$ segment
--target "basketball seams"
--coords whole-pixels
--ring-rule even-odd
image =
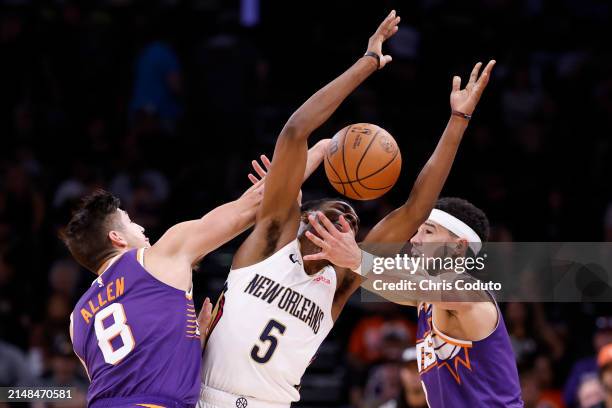
[[[329,158],[329,155],[327,154],[326,153],[325,158],[329,167],[334,173],[338,178],[338,180],[342,180],[342,179],[337,171],[333,166]],[[342,194],[345,195],[346,191],[346,189],[343,182],[338,183],[341,185],[342,189]],[[334,183],[336,183],[331,180],[329,180],[330,182]]]
[[[372,138],[370,142],[364,151],[357,165],[355,172],[356,179],[355,181],[362,187],[368,190],[384,190],[388,189],[393,186],[393,184],[389,186],[382,187],[376,188],[371,188],[364,185],[361,181],[379,173],[381,171],[385,169],[388,165],[392,163],[396,156],[399,149],[396,151],[396,155],[392,158],[390,162],[386,164],[382,168],[371,174],[364,177],[363,179],[359,177],[359,169],[364,159],[379,133],[381,129],[380,126]]]
[[[393,187],[398,178],[401,165],[401,153],[393,137],[382,128],[376,125],[359,123],[350,125],[334,136],[335,142],[332,149],[328,147],[324,160],[327,177],[329,182],[336,190],[349,198],[361,200],[379,197]],[[385,156],[388,157],[388,153],[392,153],[392,157],[380,167],[376,168]],[[359,174],[363,168],[370,173],[363,176]],[[355,137],[349,141],[346,139],[355,132]],[[337,143],[342,142],[342,153],[338,152],[340,147]],[[387,135],[391,139],[392,145],[386,140]],[[349,167],[353,174],[354,178],[350,178]],[[389,150],[394,145],[395,152]],[[334,151],[334,156],[330,155],[330,151]],[[366,184],[374,185],[376,187],[370,187]],[[347,150],[348,141],[351,143]],[[342,160],[342,165],[337,161]],[[387,185],[379,187],[383,183]],[[344,170],[344,175],[340,174]]]
[[[345,174],[350,181],[350,177],[348,173],[345,158],[345,149],[347,138],[348,132],[352,129],[353,125],[352,125],[347,128],[347,129],[345,133],[343,142],[342,147],[342,160],[345,173]],[[348,181],[348,184],[358,197],[363,197],[356,191],[357,190],[353,187],[352,182]]]
[[[359,169],[367,153],[374,142],[376,138],[380,131],[380,128],[379,128],[364,151],[356,167],[355,173],[356,181],[359,181]]]
[[[399,153],[399,148],[391,160],[378,170],[364,177],[359,178],[355,180],[341,181],[343,180],[337,181],[331,181],[330,179],[330,182],[338,184],[346,184],[358,182],[366,180],[366,179],[379,173],[387,167],[392,164]],[[364,186],[364,188],[373,189],[368,187]]]
[[[372,173],[365,177],[356,180],[357,183],[362,187],[369,190],[383,190],[385,189],[390,188],[395,184],[395,180],[391,185],[384,187],[376,188],[372,188],[364,185],[361,181],[363,181],[379,173],[385,169],[394,162],[399,153],[399,149],[397,149],[395,154],[391,160],[378,170]]]

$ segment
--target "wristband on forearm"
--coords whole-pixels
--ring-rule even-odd
[[[380,69],[381,64],[380,63],[380,57],[377,53],[370,51],[366,52],[363,56],[375,58],[377,62],[377,69]]]
[[[469,120],[472,118],[472,115],[467,114],[456,110],[453,110],[451,111],[452,115],[460,117],[464,119]]]

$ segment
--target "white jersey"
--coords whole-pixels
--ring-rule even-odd
[[[329,266],[314,275],[308,276],[304,269],[298,241],[294,240],[268,258],[252,266],[230,271],[224,292],[221,296],[203,357],[202,372],[203,386],[239,396],[288,405],[300,398],[298,387],[305,371],[323,341],[333,327],[331,312],[336,286],[336,276],[334,268]]]

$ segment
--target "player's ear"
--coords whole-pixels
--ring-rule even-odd
[[[456,244],[454,252],[455,252],[455,256],[465,256],[467,252],[468,245],[468,241],[464,238],[457,238],[456,240]]]
[[[111,230],[108,234],[108,238],[109,238],[113,246],[122,249],[127,247],[128,245],[127,241],[120,232],[115,230]]]

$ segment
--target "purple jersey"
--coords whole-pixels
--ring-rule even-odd
[[[191,296],[158,280],[146,271],[142,265],[143,250],[130,250],[118,258],[92,285],[77,303],[72,314],[73,342],[75,352],[85,365],[91,381],[88,392],[88,407],[148,406],[181,408],[195,406],[199,395],[200,383],[199,377],[201,349],[195,309]]]
[[[426,393],[428,403],[431,408],[492,407],[523,407],[519,382],[515,359],[501,313],[498,308],[498,325],[488,337],[479,341],[464,341],[451,338],[437,330],[432,321],[432,305],[420,304],[419,311],[416,348],[418,368]]]

